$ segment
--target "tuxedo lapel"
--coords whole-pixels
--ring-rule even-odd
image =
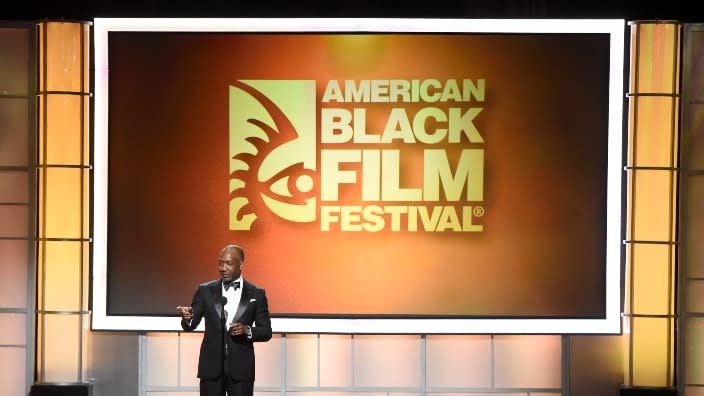
[[[247,282],[243,280],[242,291],[241,296],[236,313],[233,320],[233,323],[238,322],[246,310],[249,302],[250,294],[251,290]]]
[[[222,281],[218,281],[211,285],[210,290],[215,311],[217,315],[221,320],[222,310],[221,298],[222,296]]]

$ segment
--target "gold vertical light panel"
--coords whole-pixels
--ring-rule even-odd
[[[71,383],[84,382],[86,365],[86,332],[89,327],[88,292],[90,180],[89,131],[90,85],[89,74],[90,24],[75,22],[40,22],[37,29],[39,61],[38,66],[37,104],[38,114],[38,170],[37,311],[36,380],[41,383],[66,382]]]
[[[627,354],[625,373],[625,385],[633,387],[653,387],[670,388],[674,386],[675,360],[675,316],[677,187],[678,173],[680,86],[680,56],[681,26],[678,22],[658,21],[637,21],[629,23],[631,35],[631,67],[630,71],[627,173],[626,271],[626,290],[624,310],[624,330],[626,334]]]

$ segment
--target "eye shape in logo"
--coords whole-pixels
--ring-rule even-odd
[[[229,144],[230,160],[230,187],[229,224],[231,230],[250,230],[254,222],[263,210],[268,210],[279,217],[292,222],[311,222],[315,220],[316,211],[315,184],[316,155],[315,144],[315,81],[281,80],[239,80],[230,85],[230,140]]]

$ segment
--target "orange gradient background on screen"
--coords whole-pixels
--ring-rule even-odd
[[[605,310],[605,245],[609,40],[606,34],[398,35],[110,33],[110,84],[108,242],[108,315],[173,315],[175,306],[188,303],[198,283],[217,278],[217,259],[222,245],[236,242],[246,249],[245,278],[266,289],[274,316],[338,316],[564,317],[603,318]],[[229,181],[229,86],[236,80],[316,80],[317,128],[322,107],[366,108],[368,133],[381,133],[391,108],[404,107],[410,116],[423,107],[483,107],[474,122],[485,143],[395,144],[385,145],[321,144],[318,129],[317,150],[337,148],[393,148],[401,150],[401,187],[422,187],[424,148],[446,149],[452,165],[463,148],[484,149],[484,200],[456,205],[481,205],[486,213],[475,221],[483,226],[483,232],[451,232],[400,231],[360,232],[320,231],[320,222],[293,223],[261,210],[250,232],[228,230]],[[373,80],[484,79],[486,99],[482,102],[456,103],[320,103],[328,80]],[[444,202],[360,202],[358,186],[340,188],[340,202],[320,202],[318,179],[314,188],[319,205],[450,205]],[[255,181],[248,181],[246,189],[260,188]],[[316,175],[320,175],[320,157],[318,153]]]

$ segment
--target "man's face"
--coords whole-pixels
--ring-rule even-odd
[[[236,250],[232,249],[226,249],[221,252],[219,259],[219,271],[221,278],[224,282],[228,282],[232,281],[236,279],[240,276],[242,265],[240,259],[239,254]]]

